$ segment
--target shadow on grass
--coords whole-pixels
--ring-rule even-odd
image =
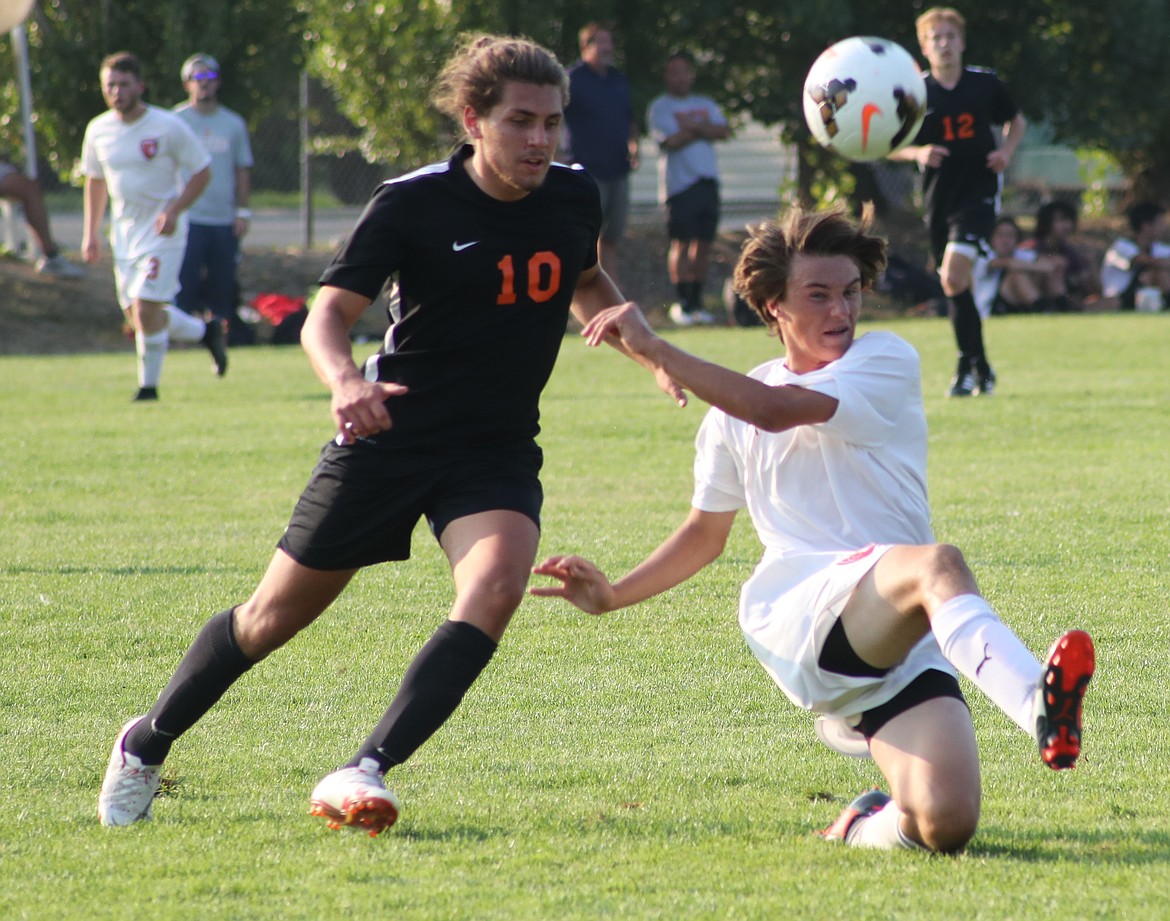
[[[1146,831],[1117,830],[1062,834],[1040,827],[1028,833],[1010,832],[991,826],[980,830],[975,840],[966,850],[966,856],[978,858],[1012,859],[1026,863],[1059,862],[1074,860],[1081,865],[1170,865],[1170,832],[1154,830]]]

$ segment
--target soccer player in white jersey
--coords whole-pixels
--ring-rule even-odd
[[[104,58],[100,70],[101,89],[109,110],[90,121],[83,141],[82,168],[85,179],[82,255],[89,264],[99,261],[102,252],[101,227],[108,203],[113,206],[110,236],[118,298],[127,321],[135,331],[139,384],[135,400],[157,400],[162,367],[170,339],[201,342],[212,354],[219,375],[227,369],[222,322],[207,323],[174,307],[187,237],[186,209],[198,198],[210,180],[210,157],[189,128],[174,113],[143,102],[144,84],[138,59],[128,52],[119,52]]]
[[[973,837],[979,815],[980,775],[973,725],[954,671],[961,672],[1038,742],[1041,758],[1052,769],[1072,768],[1080,751],[1082,697],[1095,666],[1090,635],[1074,629],[1058,638],[1041,664],[985,602],[959,548],[933,542],[926,490],[927,435],[917,354],[907,342],[886,331],[854,337],[862,291],[872,285],[886,262],[886,242],[868,233],[870,214],[858,225],[841,210],[813,214],[796,209],[782,222],[755,226],[735,271],[736,290],[780,337],[787,354],[743,375],[693,357],[655,336],[634,304],[603,310],[582,331],[592,345],[617,340],[644,364],[712,405],[697,436],[693,506],[681,526],[629,574],[612,584],[594,564],[578,556],[551,556],[533,570],[560,583],[530,589],[531,594],[562,597],[594,615],[635,604],[682,582],[721,555],[737,511],[746,507],[766,552],[741,594],[739,620],[750,648],[793,703],[817,714],[820,738],[841,752],[873,756],[893,794],[874,790],[856,799],[823,835],[859,846],[956,851]]]

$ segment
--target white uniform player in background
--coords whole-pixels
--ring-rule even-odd
[[[85,177],[83,256],[91,264],[101,259],[101,227],[108,202],[112,212],[110,239],[119,304],[135,333],[139,383],[135,400],[157,400],[162,367],[170,339],[200,342],[211,351],[220,375],[227,369],[223,325],[189,316],[173,306],[187,238],[186,210],[205,189],[210,179],[210,157],[188,127],[175,114],[142,101],[145,86],[137,57],[122,51],[103,60],[100,71],[102,91],[109,110],[90,121],[83,141],[82,170]]]
[[[842,753],[873,757],[892,794],[873,789],[852,802],[823,835],[859,846],[956,851],[970,841],[979,817],[980,773],[973,725],[954,672],[962,673],[1038,743],[1042,761],[1053,769],[1071,768],[1080,752],[1082,698],[1095,666],[1090,635],[1075,629],[1058,638],[1041,664],[986,603],[958,547],[933,542],[926,486],[927,437],[918,356],[907,342],[885,331],[854,338],[862,291],[872,286],[886,262],[886,242],[867,233],[870,214],[858,226],[841,210],[813,214],[794,209],[783,224],[770,221],[753,228],[735,271],[736,290],[781,338],[787,354],[744,375],[695,358],[654,335],[634,303],[602,311],[583,330],[592,345],[615,337],[648,368],[671,379],[712,405],[698,435],[692,508],[682,526],[628,574],[612,585],[594,564],[578,556],[552,556],[533,570],[561,581],[561,585],[529,589],[535,595],[562,597],[591,614],[633,605],[686,580],[723,553],[737,510],[746,509],[766,551],[741,593],[738,621],[754,654],[793,703],[820,715],[817,727],[821,739]]]

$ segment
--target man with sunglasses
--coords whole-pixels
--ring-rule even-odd
[[[186,253],[180,274],[181,291],[176,299],[177,305],[188,313],[199,316],[208,311],[237,334],[228,341],[239,344],[239,323],[236,318],[237,294],[236,271],[239,260],[239,245],[249,228],[251,213],[249,209],[250,175],[253,159],[247,127],[243,117],[218,101],[222,73],[216,58],[204,53],[195,53],[182,64],[181,75],[188,100],[174,107],[174,111],[191,128],[211,156],[211,180],[206,190],[189,210],[190,223]]]

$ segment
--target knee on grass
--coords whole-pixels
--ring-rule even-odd
[[[969,797],[958,796],[935,801],[912,808],[902,807],[906,824],[906,832],[930,850],[942,853],[952,853],[962,850],[974,835],[978,825],[979,811],[978,802]]]

